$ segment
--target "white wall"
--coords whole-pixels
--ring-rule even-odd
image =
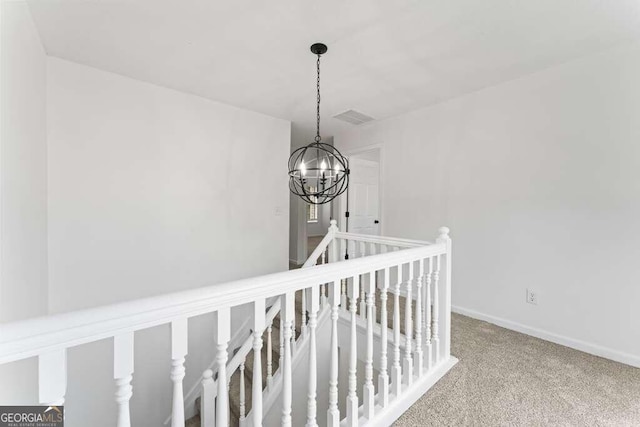
[[[306,261],[307,243],[306,205],[304,201],[290,192],[289,241],[289,261],[301,265]]]
[[[49,227],[51,310],[55,312],[184,289],[283,270],[287,268],[288,220],[286,213],[288,203],[287,177],[283,170],[264,166],[286,164],[289,148],[289,122],[221,104],[50,57],[48,64]]]
[[[385,234],[433,240],[439,225],[451,226],[454,251],[453,304],[466,313],[605,356],[640,366],[640,322],[637,311],[640,300],[640,178],[640,121],[640,46],[632,45],[561,65],[532,75],[421,110],[354,129],[335,138],[338,149],[350,149],[378,143],[383,144],[383,186]],[[538,306],[525,303],[526,287],[539,292]]]
[[[307,236],[322,236],[326,235],[330,222],[331,203],[326,203],[328,204],[318,205],[318,221],[312,223],[307,221]]]
[[[26,3],[22,1],[2,1],[0,7],[1,47],[0,202],[0,323],[46,314],[47,308],[47,258],[46,247],[47,231],[46,134],[45,103],[46,57]],[[0,400],[1,404],[37,403],[37,365],[33,359],[0,367]]]
[[[46,171],[46,129],[45,106],[46,58],[26,3],[21,1],[11,2],[2,1],[2,89],[1,182],[1,262],[0,321],[16,320],[46,313],[47,301],[47,258],[46,251],[47,221],[46,212],[47,194]]]
[[[268,165],[286,165],[290,142],[290,123],[55,58],[48,58],[47,93],[49,209],[50,308],[54,313],[254,276],[287,269],[288,235],[288,195],[286,171]],[[116,413],[113,395],[111,339],[72,350],[69,355],[69,389],[67,395],[67,422],[71,425],[113,425]],[[169,327],[159,327],[136,334],[132,408],[133,425],[161,425],[170,410],[171,383],[170,378]],[[213,360],[213,316],[190,321],[190,353],[187,357],[185,387],[188,391],[209,361]]]

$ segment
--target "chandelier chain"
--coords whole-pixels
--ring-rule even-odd
[[[319,53],[317,56],[317,131],[315,139],[316,142],[320,142],[321,139],[320,134],[320,103],[321,99],[320,94],[320,59],[321,55]]]

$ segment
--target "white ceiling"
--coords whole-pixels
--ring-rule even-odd
[[[29,4],[46,50],[51,55],[293,121],[296,136],[312,135],[315,122],[315,59],[308,48],[315,41],[325,42],[330,47],[322,62],[322,95],[323,135],[329,135],[344,127],[353,126],[329,117],[352,108],[380,120],[499,83],[637,38],[640,30],[640,0],[281,0],[273,1],[219,0],[30,0]]]

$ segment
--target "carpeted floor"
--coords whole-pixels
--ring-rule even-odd
[[[461,361],[396,422],[397,426],[640,426],[640,369],[634,368],[515,332],[484,322],[454,314],[452,320],[452,353]]]

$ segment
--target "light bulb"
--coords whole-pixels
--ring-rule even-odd
[[[335,173],[338,174],[340,171],[340,163],[336,162],[334,169],[335,169]]]
[[[327,168],[327,164],[326,164],[325,160],[322,160],[320,167],[322,173],[324,173]]]
[[[301,162],[300,167],[300,171],[302,176],[305,176],[306,174],[306,167],[304,163],[304,162],[305,161]]]

